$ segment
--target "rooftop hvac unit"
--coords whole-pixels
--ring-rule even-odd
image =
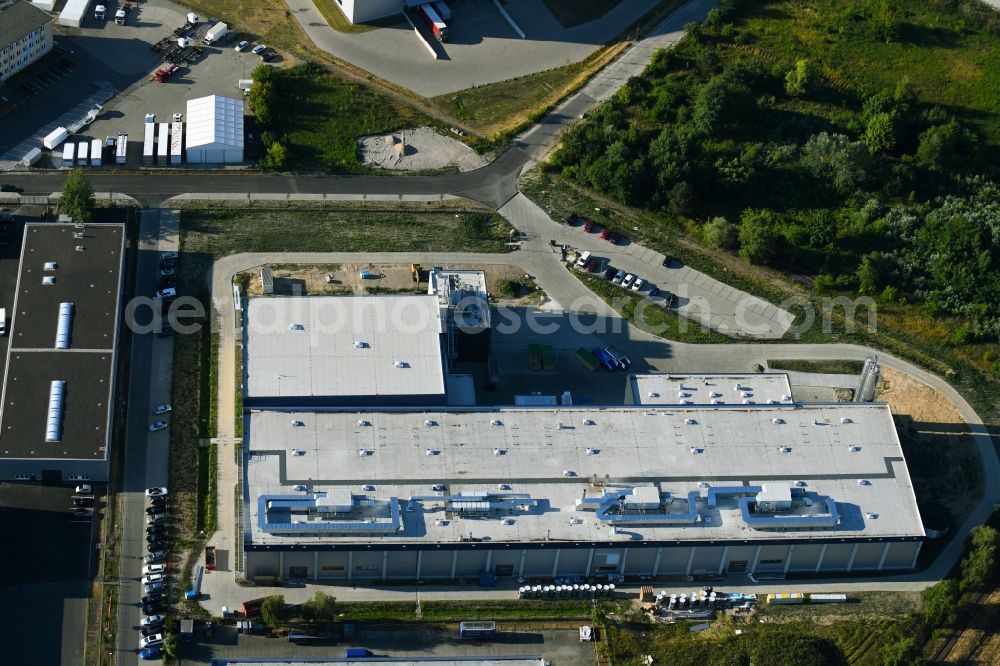
[[[58,349],[68,349],[70,345],[70,338],[72,326],[73,308],[73,303],[69,302],[60,303],[59,308],[55,346]]]
[[[847,424],[854,423],[852,419],[848,417],[841,417],[841,423],[843,424]]]
[[[437,422],[431,419],[427,419],[424,421],[424,425],[430,427],[438,425]]]
[[[687,425],[696,425],[698,421],[692,418],[688,418],[684,420]]]
[[[55,284],[55,277],[53,276],[43,276],[43,279],[42,284],[45,285],[51,285]]]
[[[776,417],[771,419],[772,423],[777,424],[783,424],[785,423],[784,419],[778,418]]]
[[[55,271],[57,268],[57,263],[55,262],[45,262],[44,265],[43,269],[46,271]]]
[[[47,417],[46,432],[46,442],[57,442],[61,441],[61,434],[64,406],[65,381],[59,380],[53,380],[50,385],[50,393]]]
[[[362,427],[367,426],[371,426],[371,422],[367,420],[357,420],[357,425]]]
[[[494,426],[501,426],[504,424],[498,419],[492,419],[491,421],[491,425]]]

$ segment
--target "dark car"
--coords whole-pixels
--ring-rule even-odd
[[[165,536],[166,535],[162,534],[153,533],[146,536],[147,546],[152,549],[160,549],[162,545],[165,540]]]
[[[565,221],[567,225],[575,225],[580,217],[574,213],[568,216]]]
[[[592,257],[587,263],[585,267],[588,272],[593,273],[596,271],[600,263],[600,262],[596,257]]]
[[[150,498],[150,505],[153,506],[161,506],[161,507],[166,505],[167,501],[166,497],[154,497]]]
[[[610,232],[607,237],[606,240],[615,245],[618,245],[624,241],[624,237],[620,234],[616,232]]]
[[[158,535],[166,533],[166,526],[162,524],[157,524],[153,525],[146,526],[146,532],[151,535],[154,534]]]
[[[159,265],[161,269],[168,268],[175,268],[177,262],[175,258],[166,258],[160,260]]]
[[[584,231],[588,233],[591,232],[594,225],[594,220],[590,218],[587,218],[584,223],[583,227]]]
[[[676,295],[669,291],[665,290],[661,292],[665,302],[665,306],[672,307],[676,302]]]
[[[140,603],[143,605],[154,603],[162,603],[163,599],[163,595],[159,593],[152,594],[146,595],[141,598]]]
[[[153,624],[141,627],[140,631],[143,637],[149,636],[160,633],[163,627],[163,623],[161,622],[159,623]]]
[[[269,50],[266,50],[261,53],[259,57],[262,62],[268,62],[276,57],[277,54],[273,51]]]
[[[94,498],[86,497],[79,497],[73,499],[73,505],[76,507],[92,507],[96,504]]]
[[[158,280],[157,285],[157,291],[162,290],[169,287],[176,287],[176,279],[173,275],[168,277],[162,277]]]
[[[609,266],[605,272],[603,276],[605,280],[611,281],[617,273],[618,269]]]
[[[162,611],[163,607],[162,601],[155,601],[145,604],[141,604],[141,609],[144,615],[153,615],[158,614]]]
[[[0,192],[21,192],[24,190],[21,188],[19,188],[11,184],[0,184]]]
[[[145,511],[147,515],[152,515],[162,513],[164,509],[160,506],[152,505],[154,506],[146,507]]]

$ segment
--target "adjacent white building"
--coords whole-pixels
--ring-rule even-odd
[[[242,99],[214,95],[187,101],[186,111],[187,128],[186,137],[186,155],[188,163],[221,164],[241,163],[244,159],[244,104]]]
[[[418,2],[399,0],[335,0],[336,5],[353,24],[362,23],[397,14],[401,14],[404,6],[414,6],[422,3]]]
[[[0,84],[49,52],[53,47],[52,30],[52,19],[48,14],[25,0],[14,0],[14,2],[0,1]]]

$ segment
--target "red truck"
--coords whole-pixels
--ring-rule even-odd
[[[216,548],[213,544],[205,548],[205,570],[216,570]]]
[[[429,3],[418,6],[417,10],[423,20],[432,31],[435,36],[440,42],[444,42],[448,41],[448,27],[435,10]]]
[[[157,69],[152,77],[156,82],[163,83],[181,68],[174,63],[163,68]]]

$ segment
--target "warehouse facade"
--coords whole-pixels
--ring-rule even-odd
[[[54,483],[107,480],[115,390],[125,233],[123,224],[25,224],[15,294],[3,297],[8,306],[2,396],[0,403],[0,480]]]
[[[470,580],[484,573],[527,580],[571,576],[616,580],[640,576],[810,573],[817,574],[911,570],[925,535],[892,417],[885,404],[787,404],[584,408],[509,408],[450,411],[252,412],[247,419],[242,499],[246,578],[318,580]]]
[[[42,57],[53,48],[52,27],[52,18],[45,12],[25,0],[0,0],[0,84]]]

